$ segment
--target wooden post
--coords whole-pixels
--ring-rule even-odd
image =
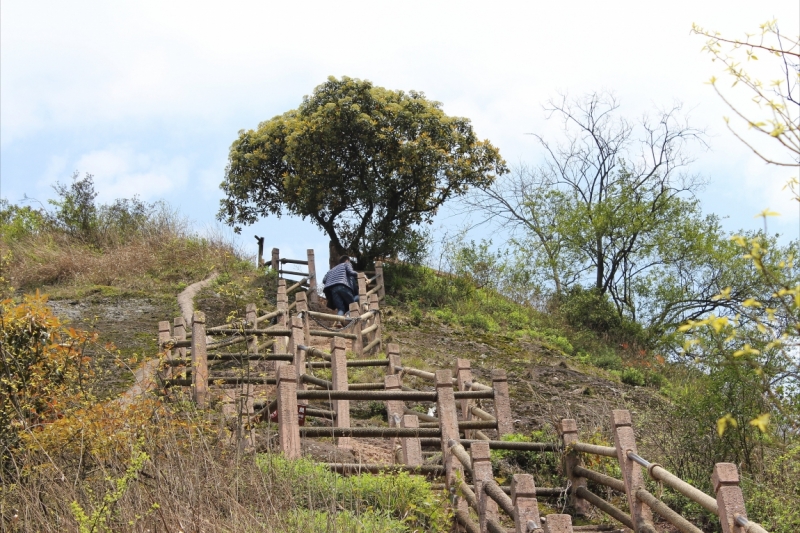
[[[195,311],[193,315],[192,326],[192,337],[191,346],[192,368],[193,399],[199,408],[204,408],[207,406],[208,386],[208,372],[207,359],[205,314],[200,311]]]
[[[351,319],[355,320],[355,321],[351,330],[355,337],[352,341],[352,351],[360,358],[364,356],[363,346],[362,324],[359,319],[361,307],[359,303],[355,302],[350,304],[349,310]]]
[[[587,516],[589,509],[588,502],[576,495],[577,487],[587,487],[587,480],[574,473],[575,466],[581,466],[581,457],[579,453],[571,449],[571,445],[579,440],[576,420],[572,419],[562,419],[560,425],[559,431],[561,435],[564,450],[569,451],[563,457],[563,467],[570,484],[573,489],[570,495],[570,502],[574,509],[577,516]]]
[[[506,372],[504,369],[495,369],[491,371],[492,383],[492,387],[494,390],[494,404],[495,416],[497,420],[497,436],[500,440],[503,435],[510,434],[514,432]]]
[[[405,402],[398,400],[387,400],[386,403],[388,423],[390,427],[398,427],[404,415]],[[401,389],[401,385],[399,375],[395,374],[384,376],[385,390],[399,392]]]
[[[331,365],[333,390],[342,391],[347,391],[348,387],[346,350],[346,344],[343,338],[337,337],[331,338]],[[350,409],[349,400],[333,400],[333,410],[336,414],[336,418],[334,422],[334,427],[341,428],[350,428]],[[337,437],[337,446],[340,448],[351,448],[351,437]]]
[[[280,257],[278,248],[273,248],[271,252],[271,269],[277,272],[280,267]]]
[[[490,457],[490,449],[487,442],[473,442],[470,447],[470,451],[472,462],[474,489],[477,501],[480,524],[480,528],[482,532],[487,531],[487,522],[490,520],[499,520],[498,504],[484,492],[484,484],[493,479],[492,467]]]
[[[511,486],[511,497],[515,512],[514,520],[515,522],[515,533],[527,533],[531,530],[527,527],[531,521],[534,529],[541,528],[541,524],[538,509],[538,504],[535,493],[535,483],[532,475],[528,474],[515,474],[512,479]]]
[[[423,465],[421,447],[419,438],[411,437],[404,437],[400,439],[402,448],[403,460],[404,464],[411,466],[419,466]],[[403,415],[400,426],[403,428],[419,428],[418,417],[414,415]]]
[[[302,318],[303,326],[304,344],[306,343],[310,345],[310,324],[308,312],[309,308],[307,298],[307,294],[302,291],[297,292],[295,297],[296,305],[296,313]]]
[[[315,263],[315,253],[313,249],[307,249],[307,255],[309,280],[308,299],[309,303],[314,306],[318,305],[319,301],[318,287],[317,287]]]
[[[635,533],[656,533],[652,523],[652,513],[648,506],[635,497],[638,488],[645,488],[644,479],[640,465],[627,457],[628,452],[637,453],[636,445],[631,416],[629,410],[613,410],[611,417],[612,429],[614,436],[614,440],[623,480],[624,480],[631,517],[634,524]]]
[[[265,238],[264,237],[260,237],[256,235],[255,238],[258,244],[257,267],[260,268],[265,264],[263,257],[264,246],[264,242]]]
[[[358,272],[358,287],[359,305],[362,310],[361,312],[368,310],[368,303],[366,293],[367,293],[366,282],[366,275],[362,272]]]
[[[276,309],[283,312],[277,317],[277,327],[283,329],[288,329],[288,298],[286,292],[286,281],[281,278],[278,282],[278,287],[276,301]],[[287,337],[274,337],[273,348],[273,353],[287,353]],[[276,362],[276,367],[280,366],[280,362]],[[272,251],[275,252],[277,248]]]
[[[394,368],[401,366],[400,353],[400,349],[399,344],[393,343],[389,343],[387,349],[387,357],[389,360],[389,364],[387,368],[387,374],[395,374],[399,372]]]
[[[463,498],[458,498],[455,492],[458,490],[457,479],[463,479],[463,469],[459,460],[451,454],[449,440],[460,442],[458,423],[452,385],[452,372],[448,369],[435,371],[435,383],[437,395],[437,412],[439,420],[441,435],[442,461],[445,468],[445,486],[457,503],[463,502]],[[460,503],[457,507],[461,507]]]
[[[378,286],[377,294],[379,301],[384,300],[385,296],[385,289],[383,269],[383,263],[379,261],[375,263],[375,268],[376,276],[375,281],[377,288]]]
[[[280,449],[286,458],[291,459],[299,458],[301,454],[297,402],[297,372],[294,365],[282,365],[277,368],[277,402]]]
[[[735,524],[735,516],[740,515],[746,518],[746,513],[743,495],[739,483],[739,475],[736,465],[731,463],[717,463],[712,474],[712,483],[716,497],[721,525],[723,533],[739,533],[745,530]]]
[[[377,339],[378,343],[373,349],[372,353],[379,353],[382,349],[382,318],[380,314],[380,307],[377,295],[373,294],[370,298],[370,302],[369,309],[375,312],[372,319],[373,324],[377,325],[377,329],[371,334],[370,343]]]
[[[467,384],[472,382],[471,365],[469,360],[461,358],[457,358],[456,362],[455,373],[459,391],[465,391],[469,389]],[[475,401],[468,399],[459,400],[461,415],[461,419],[467,421],[473,419],[470,410]],[[465,430],[465,437],[470,440],[473,434],[473,430]]]
[[[560,514],[551,514],[546,516],[546,519],[544,525],[544,533],[573,533],[573,529],[570,515]]]
[[[249,327],[254,329],[258,326],[256,324],[257,318],[257,306],[254,302],[246,305],[245,319]],[[250,354],[257,354],[259,350],[259,345],[258,336],[254,335],[247,340],[247,352]]]

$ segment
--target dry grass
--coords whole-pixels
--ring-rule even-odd
[[[128,290],[148,290],[154,287],[194,282],[205,277],[213,267],[220,267],[237,262],[240,255],[231,243],[219,234],[210,239],[188,234],[180,229],[167,226],[156,232],[143,233],[127,240],[106,242],[101,245],[89,243],[55,231],[31,235],[5,244],[11,255],[8,276],[13,286],[25,290],[54,286],[72,286],[95,285],[116,287]]]
[[[121,445],[121,452],[109,456],[87,448],[77,454],[70,451],[60,453],[41,447],[12,457],[17,468],[4,471],[0,510],[3,516],[0,531],[58,533],[66,531],[207,532],[254,531],[283,531],[281,513],[297,505],[292,499],[292,491],[285,479],[277,479],[257,467],[254,453],[244,454],[231,445],[227,431],[210,430],[214,425],[197,412],[160,409],[147,426]],[[114,502],[107,499],[119,488],[115,481],[123,478],[139,452],[147,454],[147,458]],[[90,519],[81,524],[75,509],[78,504]]]

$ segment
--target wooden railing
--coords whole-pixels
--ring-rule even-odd
[[[254,303],[246,306],[245,320],[206,329],[204,313],[195,312],[189,332],[182,318],[159,323],[159,344],[166,356],[163,378],[165,387],[188,386],[199,408],[209,405],[209,386],[215,385],[241,388],[239,409],[246,415],[238,431],[241,436],[249,431],[253,442],[253,424],[276,414],[280,450],[289,458],[300,457],[300,438],[332,437],[339,448],[352,448],[354,438],[384,438],[393,440],[395,462],[385,464],[328,463],[327,466],[340,474],[403,470],[444,479],[457,521],[466,532],[507,531],[505,524],[512,524],[517,532],[571,532],[574,531],[568,514],[540,517],[536,497],[567,497],[576,514],[586,515],[592,507],[636,533],[655,533],[654,514],[684,533],[700,533],[702,530],[646,489],[645,476],[665,485],[719,517],[723,533],[767,533],[761,526],[747,519],[736,465],[718,462],[711,476],[714,495],[709,495],[638,454],[630,411],[616,409],[611,416],[611,447],[580,442],[576,420],[561,419],[558,443],[505,442],[503,436],[514,432],[508,385],[504,369],[491,370],[491,385],[474,380],[469,360],[458,357],[454,370],[429,371],[402,364],[398,344],[388,344],[384,357],[366,358],[383,352],[379,285],[367,292],[368,277],[360,275],[360,302],[352,304],[349,318],[310,310],[307,292],[296,292],[294,304],[289,305],[286,280],[278,280],[277,310],[260,314]],[[561,453],[565,475],[564,487],[537,487],[529,474],[515,474],[509,487],[496,484],[489,459],[490,449]],[[388,425],[352,427],[350,402],[377,401],[385,403]],[[583,455],[595,455],[617,459],[621,480],[585,467]],[[381,367],[385,369],[383,381],[373,383],[348,383],[348,368]],[[627,504],[627,511],[589,490],[588,481],[617,492]],[[240,361],[239,374],[212,373],[218,362]],[[306,417],[324,419],[329,427],[299,427],[298,410]],[[422,458],[433,447],[441,455],[441,464],[428,464]],[[251,361],[269,361],[274,366],[267,372],[250,369]],[[330,338],[330,351],[311,345],[314,338]],[[436,415],[417,412],[413,407],[435,406]],[[264,386],[270,392],[257,398],[252,394],[253,387]],[[330,369],[330,379],[315,374],[315,369]],[[347,324],[342,330],[312,324]],[[245,343],[243,353],[231,353],[229,348]],[[347,344],[358,359],[346,359]],[[488,405],[478,405],[477,400],[488,400]]]

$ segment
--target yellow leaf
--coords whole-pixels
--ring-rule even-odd
[[[772,216],[780,216],[780,213],[766,209],[765,210],[755,216],[754,218]],[[756,244],[756,242],[753,242],[754,247]]]
[[[738,422],[732,417],[733,416],[729,413],[717,420],[717,431],[719,436],[722,437],[728,426],[730,426],[734,428],[738,427]]]
[[[748,298],[741,304],[745,307],[761,307],[762,305],[761,303],[752,298]]]
[[[770,417],[769,413],[764,413],[749,422],[750,425],[756,427],[763,433],[765,433],[768,425]]]

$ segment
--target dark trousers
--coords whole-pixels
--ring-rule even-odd
[[[349,310],[349,305],[356,301],[353,293],[351,289],[344,285],[334,285],[330,291],[334,306],[338,311],[338,315],[345,315]]]

